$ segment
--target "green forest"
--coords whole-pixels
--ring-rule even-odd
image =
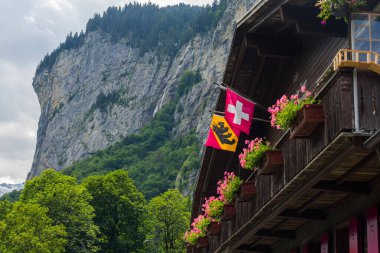
[[[173,57],[183,45],[189,41],[197,34],[203,34],[213,30],[219,21],[227,6],[227,0],[214,0],[213,4],[201,7],[182,4],[160,8],[158,5],[150,3],[143,4],[137,3],[131,3],[122,7],[110,7],[102,14],[96,14],[88,21],[85,32],[76,33],[67,35],[65,42],[61,43],[58,48],[45,56],[36,69],[36,74],[52,68],[59,54],[64,50],[78,48],[83,45],[87,33],[95,31],[101,31],[111,36],[111,41],[116,42],[123,38],[127,38],[129,45],[139,49],[141,55],[149,51],[154,50],[161,55]]]
[[[118,170],[99,176],[89,176],[79,184],[75,178],[50,169],[44,171],[41,175],[29,180],[19,195],[18,200],[12,202],[8,200],[6,196],[0,200],[0,252],[9,253],[53,253],[70,252],[74,253],[103,252],[158,252],[184,252],[184,245],[182,241],[183,232],[187,229],[190,216],[190,201],[177,190],[171,189],[147,202],[142,193],[137,190],[127,171],[123,170]]]

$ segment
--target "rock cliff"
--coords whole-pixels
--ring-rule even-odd
[[[165,57],[154,52],[148,52],[141,56],[138,49],[127,45],[128,37],[115,43],[106,33],[98,32],[86,33],[82,47],[61,51],[51,70],[44,70],[33,78],[33,86],[38,97],[41,108],[36,149],[33,163],[28,178],[38,175],[47,167],[53,167],[60,170],[76,161],[84,158],[116,142],[126,135],[135,132],[152,120],[154,114],[173,99],[180,76],[187,70],[199,71],[203,79],[178,101],[175,113],[176,125],[172,134],[177,135],[188,133],[190,129],[196,128],[200,143],[205,140],[211,115],[208,111],[214,106],[219,90],[211,84],[221,80],[233,35],[236,22],[255,4],[255,0],[231,1],[216,29],[202,36],[196,36],[188,43],[182,47],[174,58]]]

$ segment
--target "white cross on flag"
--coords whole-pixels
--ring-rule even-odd
[[[229,89],[227,89],[226,95],[225,114],[225,118],[232,128],[238,129],[247,134],[249,134],[253,116],[254,112],[254,108],[255,104],[253,102],[246,99]]]

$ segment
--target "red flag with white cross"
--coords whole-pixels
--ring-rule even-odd
[[[253,116],[254,114],[254,110],[255,104],[251,101],[242,97],[233,91],[227,88],[226,95],[225,114],[225,118],[232,128],[238,129],[247,134],[249,134]]]

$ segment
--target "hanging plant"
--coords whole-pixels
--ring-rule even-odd
[[[234,200],[236,195],[237,195],[239,188],[242,182],[243,181],[232,172],[225,172],[223,180],[220,180],[218,183],[217,193],[220,195],[220,199],[222,200],[224,204],[229,204]]]
[[[256,170],[262,163],[264,156],[267,151],[273,150],[273,147],[271,147],[270,142],[262,139],[263,138],[254,138],[256,139],[250,141],[248,140],[245,141],[245,144],[248,145],[247,148],[244,148],[242,153],[239,156],[240,163],[241,167],[245,169]]]
[[[198,238],[202,236],[199,235],[199,233],[192,229],[189,229],[191,230],[185,232],[184,238],[183,238],[186,243],[191,246],[196,246]]]
[[[277,103],[271,106],[273,107],[268,108],[268,111],[271,115],[271,126],[278,129],[287,129],[291,127],[295,121],[297,116],[297,113],[306,105],[312,104],[316,104],[318,101],[312,96],[311,92],[306,89],[306,86],[302,86],[299,92],[290,96],[290,100],[285,94],[279,99],[275,102]]]
[[[184,239],[184,240],[188,245],[192,246],[196,246],[197,242],[200,237],[205,237],[207,232],[207,229],[210,223],[211,223],[211,219],[202,215],[199,215],[198,217],[194,219],[193,223],[191,224],[191,228],[190,230],[185,232]]]
[[[207,197],[205,202],[202,206],[202,210],[204,213],[205,217],[206,217],[210,218],[212,222],[220,222],[220,219],[223,213],[224,201],[219,198],[217,198],[213,196],[212,196],[208,198]]]
[[[349,21],[347,16],[350,10],[351,11],[356,11],[361,7],[366,5],[366,1],[364,0],[319,0],[316,4],[317,8],[318,6],[320,10],[320,12],[318,16],[322,19],[321,24],[325,25],[328,19],[332,16],[333,16],[337,19],[344,18],[345,22]]]

